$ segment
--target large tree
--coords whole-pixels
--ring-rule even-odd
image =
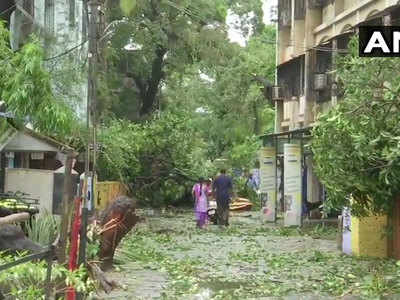
[[[328,203],[335,207],[352,206],[354,214],[359,215],[392,211],[392,207],[395,197],[399,196],[400,188],[400,85],[399,60],[387,58],[359,58],[358,53],[358,40],[353,38],[350,48],[350,54],[339,59],[337,70],[340,79],[344,86],[344,100],[327,113],[320,117],[319,124],[313,132],[313,139],[312,146],[317,174],[327,188],[329,199]]]
[[[275,28],[266,26],[262,32],[251,37],[246,47],[241,47],[235,44],[230,44],[230,52],[226,52],[225,60],[218,64],[210,64],[206,61],[191,66],[183,73],[175,73],[167,79],[164,94],[164,109],[173,110],[180,110],[185,109],[187,114],[191,116],[192,123],[207,141],[209,157],[213,159],[223,156],[230,158],[234,161],[241,162],[243,167],[248,165],[250,157],[254,157],[254,152],[257,148],[256,136],[272,130],[274,114],[265,97],[265,86],[274,81],[275,65],[275,46],[273,42],[275,38]]]
[[[162,89],[167,79],[174,73],[178,73],[184,76],[188,66],[202,62],[211,65],[218,65],[224,62],[232,53],[227,34],[226,17],[230,8],[232,12],[239,14],[239,27],[244,31],[254,27],[258,32],[262,26],[261,1],[257,0],[250,1],[244,5],[234,1],[221,0],[215,1],[206,0],[162,1],[150,0],[139,0],[135,1],[110,1],[106,2],[107,7],[106,14],[113,35],[105,51],[106,62],[107,67],[102,77],[102,107],[107,108],[117,115],[132,120],[137,120],[147,116],[160,106],[160,99],[162,99]]]
[[[118,73],[109,74],[106,80],[114,91],[116,86],[125,83],[124,87],[116,92],[121,102],[117,104],[126,107],[135,107],[134,111],[138,111],[139,115],[130,116],[125,114],[116,107],[115,103],[110,106],[124,117],[134,119],[148,115],[158,107],[161,87],[163,81],[168,75],[171,70],[183,70],[187,64],[191,64],[205,55],[218,55],[224,46],[218,42],[225,39],[224,22],[225,12],[218,1],[208,1],[204,0],[194,1],[148,1],[143,0],[134,2],[134,5],[118,5],[118,2],[110,2],[107,10],[108,22],[116,24],[112,26],[114,33],[106,53],[108,54],[108,72],[113,69]],[[125,49],[127,45],[132,46],[130,51]],[[114,81],[109,79],[111,74]],[[212,24],[212,28],[206,26]]]

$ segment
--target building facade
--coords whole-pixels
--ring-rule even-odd
[[[48,70],[52,73],[53,83],[53,90],[56,97],[62,98],[74,108],[82,119],[86,116],[87,90],[87,76],[85,63],[87,59],[87,26],[88,15],[82,0],[5,0],[0,5],[0,16],[6,22],[10,32],[10,43],[13,50],[16,50],[24,44],[32,33],[36,34],[41,40],[45,51],[45,63]]]
[[[323,200],[324,196],[323,187],[313,173],[312,164],[312,155],[306,147],[310,137],[310,130],[316,123],[319,115],[342,100],[341,87],[337,82],[337,77],[335,71],[335,57],[346,53],[350,39],[356,33],[359,25],[400,25],[400,1],[394,0],[278,0],[277,37],[277,69],[275,86],[272,92],[272,98],[276,109],[275,134],[264,137],[266,144],[276,144],[277,154],[277,165],[283,170],[283,154],[281,144],[286,143],[300,143],[302,150],[302,199],[308,202],[318,202]]]

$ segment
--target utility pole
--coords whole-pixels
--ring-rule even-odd
[[[88,191],[88,180],[90,172],[91,146],[93,146],[94,156],[97,147],[95,138],[96,132],[95,128],[96,124],[95,115],[96,111],[97,69],[97,53],[98,55],[97,46],[98,32],[97,28],[98,24],[99,7],[100,3],[96,0],[89,0],[89,2],[85,1],[85,5],[89,5],[88,13],[89,11],[88,37],[89,41],[88,62],[88,87],[87,110],[87,127],[88,137],[85,162],[85,173],[83,193],[82,224],[81,229],[79,253],[79,264],[83,264],[86,263],[86,253],[88,213],[89,204],[88,193],[90,191],[90,199],[93,205],[93,189]],[[94,173],[92,168],[92,175],[91,173],[92,182],[91,186],[93,186]]]

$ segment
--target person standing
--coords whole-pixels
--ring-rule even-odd
[[[222,169],[219,176],[215,180],[213,184],[213,192],[215,196],[217,203],[217,211],[218,225],[222,225],[229,226],[229,206],[232,194],[233,188],[232,179],[226,175],[226,170]]]
[[[255,191],[257,190],[257,186],[255,180],[255,179],[252,173],[249,173],[246,183],[247,187],[248,187],[253,190]]]
[[[208,205],[207,196],[208,190],[206,181],[202,178],[201,178],[198,183],[197,183],[193,186],[192,193],[195,200],[195,215],[198,229],[199,228],[204,228],[205,225],[207,220],[207,211]]]

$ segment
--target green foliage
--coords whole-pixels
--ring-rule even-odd
[[[257,157],[257,151],[261,148],[261,143],[259,138],[255,136],[251,137],[248,137],[244,142],[234,145],[229,153],[230,157],[229,157],[233,167],[237,167],[239,168],[244,167],[248,167],[253,166]]]
[[[155,116],[151,121],[140,124],[134,124],[127,121],[117,120],[112,120],[108,126],[102,129],[99,139],[104,147],[99,163],[100,173],[100,179],[104,178],[118,180],[126,183],[131,187],[132,193],[147,204],[158,206],[164,204],[176,203],[184,197],[193,183],[200,177],[212,176],[212,164],[206,161],[203,151],[204,143],[196,133],[194,129],[190,127],[188,117],[182,115],[167,113],[163,113],[159,116]]]
[[[0,75],[0,82],[1,98],[6,102],[8,110],[12,112],[23,122],[28,118],[34,127],[39,130],[46,133],[51,133],[55,132],[63,134],[70,133],[74,118],[71,110],[65,103],[55,100],[52,93],[50,74],[43,68],[43,49],[40,47],[37,39],[33,38],[32,42],[25,44],[21,50],[15,53],[8,47],[8,32],[3,23],[0,23],[0,50],[1,54]]]
[[[226,57],[218,64],[212,63],[206,60],[185,70],[184,75],[175,73],[168,78],[164,95],[164,109],[174,112],[178,110],[185,110],[187,114],[191,116],[192,124],[203,137],[207,144],[207,155],[212,160],[222,157],[229,159],[231,165],[247,168],[252,167],[252,163],[255,157],[255,152],[259,146],[254,135],[259,135],[273,130],[274,111],[267,103],[263,93],[264,85],[260,80],[268,80],[272,85],[274,81],[275,67],[275,46],[267,42],[275,39],[275,28],[266,26],[262,33],[251,38],[247,46],[243,48],[235,44],[230,44],[229,51],[225,52]]]
[[[102,92],[101,96],[102,106],[110,108],[121,117],[133,120],[141,119],[152,112],[159,106],[161,85],[172,72],[182,72],[187,66],[207,57],[218,59],[223,56],[227,41],[224,25],[227,7],[223,1],[195,0],[175,1],[149,1],[145,0],[129,1],[122,0],[115,2],[109,2],[110,6],[106,13],[110,23],[115,20],[112,38],[104,51],[108,64],[101,77]],[[135,51],[125,51],[125,46],[130,43],[134,43],[141,46]],[[106,90],[116,90],[112,96]],[[119,105],[114,105],[115,98],[117,98]],[[119,109],[122,105],[126,109]]]
[[[45,291],[48,287],[46,285],[46,278],[47,264],[44,260],[36,263],[30,262],[18,265],[9,270],[0,273],[0,284],[2,292],[7,296],[11,296],[15,299],[33,300],[44,299]],[[71,285],[78,291],[88,295],[94,291],[94,282],[88,278],[88,274],[85,268],[82,267],[72,273],[64,267],[59,265],[54,265],[52,273],[52,292],[62,291],[67,286]],[[4,264],[20,258],[20,256],[15,257],[2,255],[0,258],[0,264]]]
[[[265,26],[263,22],[263,11],[262,9],[263,1],[257,0],[250,0],[246,1],[236,0],[226,0],[226,1],[233,13],[240,17],[237,24],[236,29],[240,30],[245,36],[249,35],[253,30],[256,34],[261,33]]]
[[[139,228],[126,237],[117,253],[117,258],[120,263],[128,264],[133,261],[135,270],[138,266],[158,272],[162,272],[168,274],[168,281],[163,291],[163,299],[189,299],[199,297],[205,292],[209,291],[208,299],[242,299],[275,297],[308,298],[312,297],[327,298],[332,297],[341,298],[346,295],[363,299],[379,299],[399,293],[400,264],[392,260],[360,258],[340,255],[334,251],[330,251],[324,246],[332,247],[332,242],[322,241],[313,245],[310,237],[323,239],[327,236],[334,240],[335,226],[310,225],[306,228],[284,228],[269,226],[257,226],[249,220],[241,223],[233,218],[230,228],[225,230],[215,230],[197,231],[189,225],[192,219],[189,215],[181,215],[173,220],[161,218],[144,228]],[[169,234],[160,233],[158,228],[169,228]],[[130,274],[129,268],[125,273]]]
[[[43,246],[47,246],[52,243],[53,243],[57,236],[60,224],[59,219],[50,213],[46,213],[36,217],[30,222],[25,223],[26,228],[28,237],[33,241]]]
[[[355,37],[351,42],[350,54],[339,58],[338,65],[338,74],[341,82],[344,86],[344,99],[334,108],[319,118],[319,125],[314,129],[313,134],[312,148],[314,155],[316,171],[319,177],[327,188],[330,205],[337,208],[344,206],[351,206],[355,215],[365,215],[371,213],[390,212],[393,204],[393,198],[399,195],[400,177],[400,150],[399,146],[400,126],[400,91],[399,60],[387,58],[375,58],[367,59],[358,57],[358,41]],[[350,194],[354,201],[350,202]]]
[[[234,186],[235,192],[238,197],[245,198],[251,201],[253,205],[252,210],[257,211],[259,211],[261,203],[260,204],[260,199],[256,192],[256,191],[247,185],[247,178],[243,177],[236,177],[232,180],[234,180]]]
[[[181,1],[136,1],[123,21],[116,23],[110,45],[103,51],[108,61],[107,72],[101,74],[101,96],[102,118],[115,117],[139,123],[148,118],[148,122],[137,124],[124,121],[113,121],[102,130],[101,139],[106,148],[100,159],[101,178],[121,180],[131,185],[133,193],[150,204],[174,203],[188,192],[193,180],[203,176],[213,176],[216,172],[212,162],[218,158],[228,159],[230,167],[249,168],[253,166],[260,144],[256,136],[271,131],[273,127],[274,111],[267,103],[264,95],[266,80],[273,84],[275,72],[275,46],[270,42],[275,40],[275,27],[262,25],[261,1],[249,1],[245,4],[232,1],[185,0]],[[241,29],[255,32],[245,48],[229,42],[225,23],[228,9],[239,16]],[[120,1],[118,7],[111,5],[108,15],[110,21],[122,19],[121,8],[127,3]],[[146,104],[153,102],[151,111],[158,110],[162,117],[143,117]],[[124,47],[130,41],[142,47],[135,51],[124,51]],[[173,117],[180,120],[177,128]],[[153,91],[155,99],[148,98]]]
[[[120,0],[120,5],[122,12],[126,15],[130,15],[134,9],[136,4],[136,1],[132,0]]]

